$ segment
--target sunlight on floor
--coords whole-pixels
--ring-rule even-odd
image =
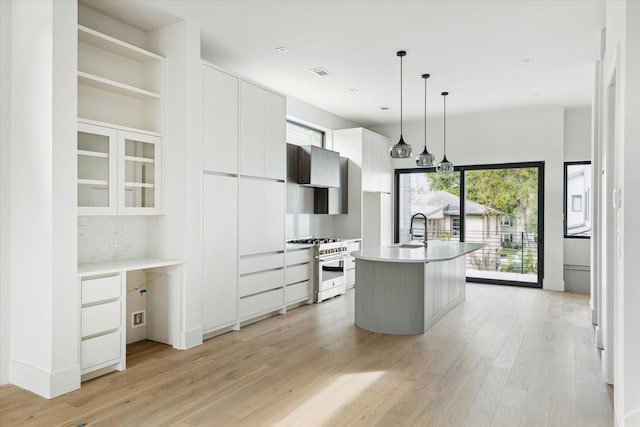
[[[322,425],[330,421],[333,415],[343,406],[348,404],[355,399],[384,375],[384,371],[375,371],[362,373],[341,375],[332,382],[302,404],[297,406],[294,411],[289,414],[277,423],[278,426]]]

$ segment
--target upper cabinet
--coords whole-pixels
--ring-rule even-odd
[[[163,57],[136,46],[86,27],[79,24],[78,29],[78,112],[79,118],[102,122],[119,126],[161,132],[161,96],[163,65]]]
[[[286,105],[284,97],[247,82],[241,81],[240,86],[239,124],[240,152],[239,162],[241,175],[274,179],[284,181],[286,173],[286,150],[285,137],[286,115]]]
[[[205,64],[203,69],[203,170],[207,171],[234,174],[238,174],[238,97],[239,83],[237,78]]]
[[[157,135],[133,132],[127,130],[95,125],[90,123],[80,122],[78,128],[78,215],[132,215],[161,214],[161,138]]]
[[[347,157],[358,166],[361,168],[361,191],[372,192],[392,193],[393,170],[389,150],[391,144],[389,139],[368,130],[361,128],[354,128],[335,131],[333,135],[334,147],[341,155]]]

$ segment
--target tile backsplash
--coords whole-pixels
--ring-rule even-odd
[[[78,263],[88,263],[106,261],[117,259],[143,257],[148,255],[148,218],[144,216],[79,216],[78,221]],[[113,243],[117,243],[114,248]]]

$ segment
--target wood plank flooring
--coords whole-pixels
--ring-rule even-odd
[[[50,401],[13,386],[0,387],[0,425],[87,426],[366,426],[609,426],[613,424],[612,388],[604,383],[600,372],[600,356],[595,347],[586,296],[531,289],[468,284],[467,299],[428,332],[417,336],[392,336],[366,332],[355,327],[353,291],[318,305],[308,305],[207,341],[202,346],[183,352],[154,342],[139,342],[127,349],[127,369],[83,383],[81,389]]]

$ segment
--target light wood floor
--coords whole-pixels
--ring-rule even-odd
[[[602,381],[588,310],[588,297],[530,289],[468,284],[466,300],[428,332],[418,336],[391,336],[366,332],[353,326],[353,291],[318,305],[306,306],[210,340],[199,347],[184,352],[151,342],[134,343],[128,350],[128,369],[85,382],[80,390],[49,401],[13,386],[0,387],[0,425],[98,425],[155,426],[159,425],[252,426],[286,425],[297,426],[372,426],[412,425],[421,426],[612,426],[612,389]]]

